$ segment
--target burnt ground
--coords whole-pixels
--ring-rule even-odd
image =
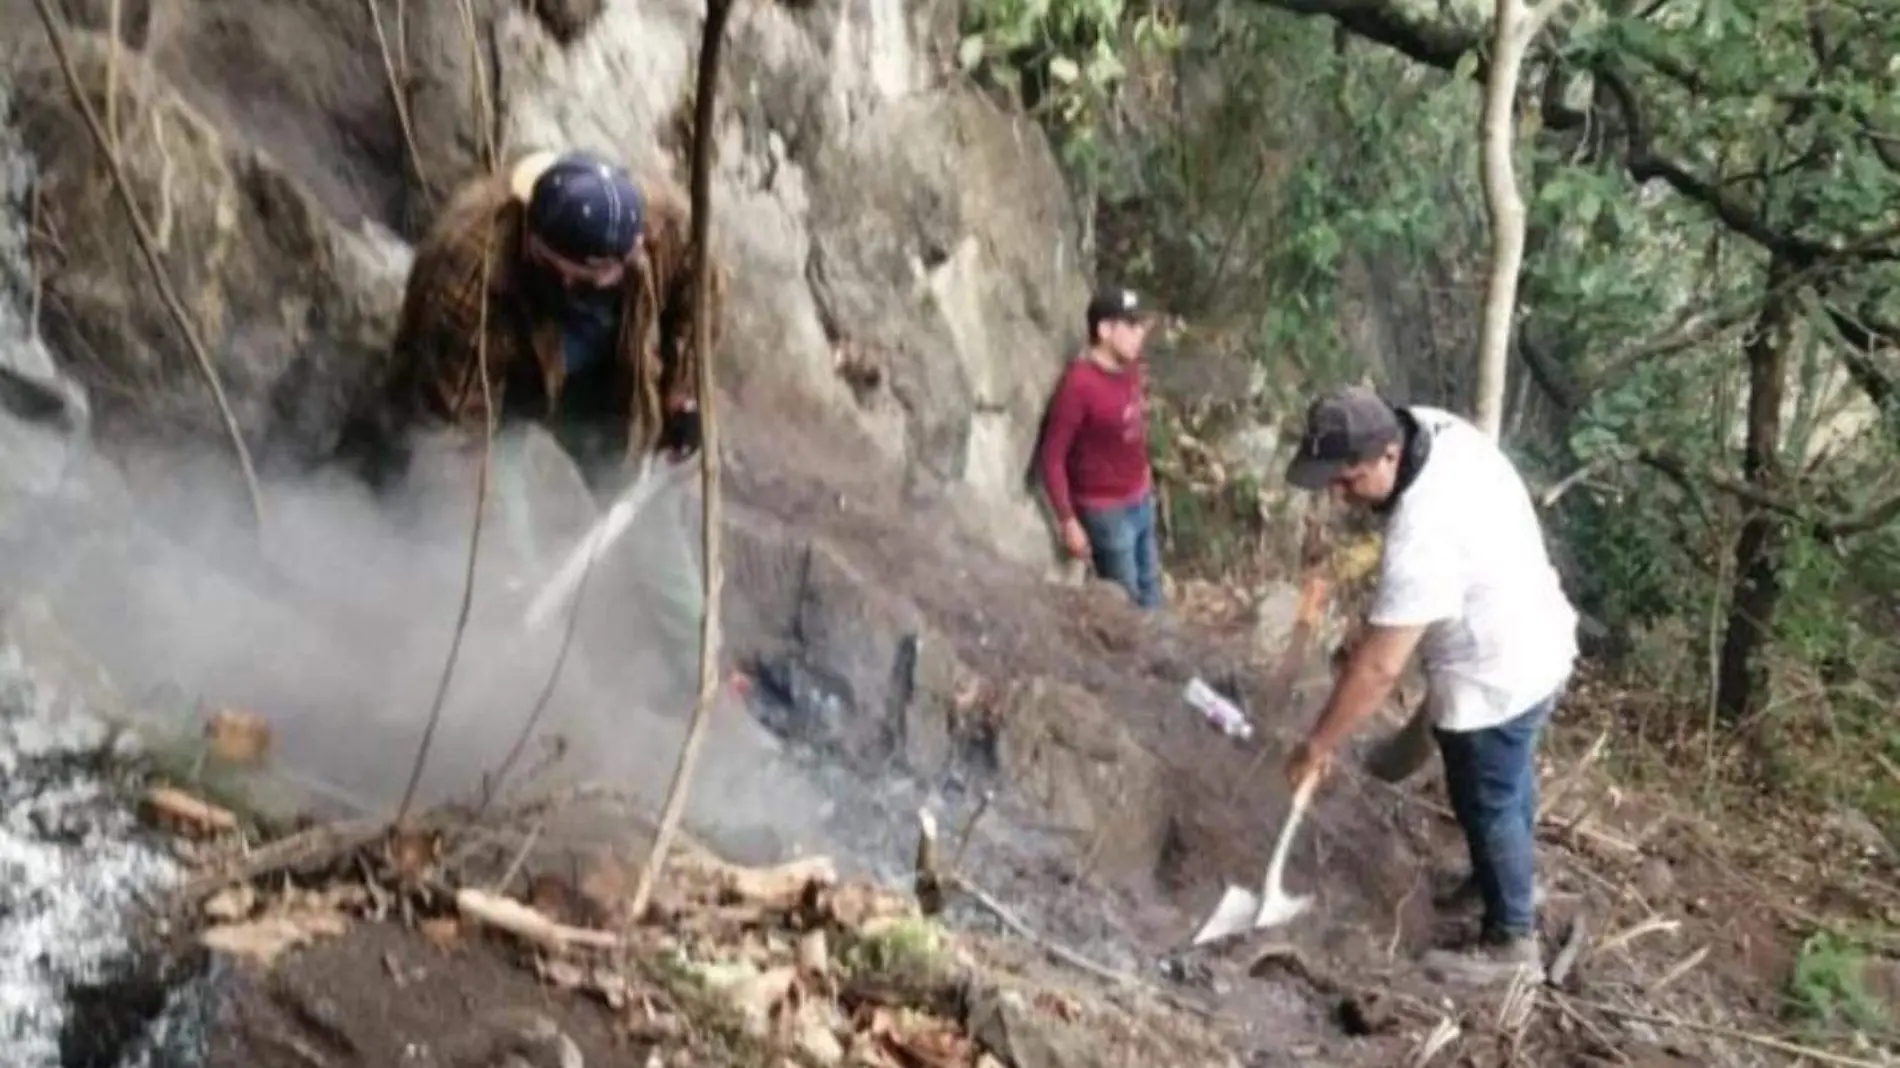
[[[1821,927],[1900,920],[1900,877],[1892,858],[1858,853],[1818,822],[1767,807],[1754,827],[1714,826],[1668,798],[1621,791],[1592,741],[1617,720],[1623,696],[1580,681],[1545,751],[1542,875],[1554,893],[1545,915],[1547,953],[1572,940],[1583,948],[1567,985],[1518,1000],[1433,985],[1410,963],[1419,951],[1459,930],[1430,907],[1432,877],[1458,869],[1462,850],[1433,773],[1396,788],[1365,781],[1349,769],[1331,777],[1295,850],[1288,880],[1319,900],[1291,927],[1201,952],[1181,949],[1225,883],[1255,884],[1287,800],[1276,756],[1309,716],[1321,677],[1316,669],[1292,710],[1250,708],[1260,733],[1244,744],[1212,732],[1177,696],[1191,675],[1230,680],[1244,698],[1265,689],[1269,652],[1252,648],[1245,619],[1140,618],[1109,590],[1044,584],[972,546],[927,507],[906,504],[897,488],[853,484],[783,447],[771,468],[744,464],[729,475],[736,509],[760,511],[843,550],[855,565],[911,598],[987,683],[1054,675],[1092,692],[1167,770],[1175,817],[1169,845],[1155,871],[1100,875],[1081,860],[1082,847],[1040,853],[974,836],[987,888],[1061,943],[1099,959],[1136,961],[1137,978],[1195,1007],[1167,1016],[1182,1042],[1220,1041],[1245,1064],[1405,1064],[1439,1026],[1458,1025],[1457,1050],[1467,1064],[1777,1064],[1804,1046],[1832,1046],[1847,1064],[1880,1064],[1879,1054],[1788,1019],[1784,990],[1801,941]],[[366,925],[280,961],[272,978],[239,984],[226,1008],[232,1064],[398,1064],[400,1049],[510,1009],[541,1013],[567,1033],[591,1064],[655,1064],[596,1004],[550,988],[500,949],[474,942],[448,952],[397,926]],[[1019,943],[1003,952],[1080,998],[1108,1006],[1128,994]],[[311,1011],[317,1002],[336,1023],[330,1049],[310,1056]],[[951,913],[969,931],[997,933],[994,916],[963,904]],[[686,1052],[658,1063],[713,1063]],[[402,985],[415,968],[434,979]]]

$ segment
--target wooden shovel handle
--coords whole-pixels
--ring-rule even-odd
[[[1323,570],[1316,566],[1310,568],[1302,575],[1299,601],[1296,606],[1295,621],[1291,636],[1266,693],[1258,707],[1264,712],[1271,710],[1271,714],[1284,713],[1312,638],[1321,619],[1330,589],[1330,584]],[[1249,765],[1244,775],[1229,785],[1228,800],[1238,796],[1245,784],[1257,774],[1271,748],[1264,745]]]

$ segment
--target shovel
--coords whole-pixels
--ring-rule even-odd
[[[1307,808],[1319,777],[1314,775],[1304,780],[1294,792],[1291,808],[1281,830],[1269,863],[1259,897],[1238,886],[1228,886],[1214,911],[1193,938],[1193,945],[1198,946],[1246,931],[1285,924],[1296,918],[1310,906],[1312,897],[1288,895],[1282,887],[1283,873],[1293,835]]]

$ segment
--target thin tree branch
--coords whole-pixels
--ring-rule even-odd
[[[96,149],[105,159],[118,200],[127,217],[136,242],[165,307],[184,338],[200,376],[206,382],[239,463],[247,490],[258,535],[262,539],[265,519],[263,498],[250,453],[210,356],[203,343],[156,250],[156,245],[132,192],[121,162],[112,146],[113,142],[91,105],[80,82],[65,41],[60,17],[53,12],[50,0],[33,0],[72,100],[87,126]]]
[[[488,362],[487,339],[489,302],[484,299],[478,316],[475,347],[476,373],[481,385],[483,410],[483,440],[462,592],[451,642],[394,822],[401,826],[408,813],[421,779],[440,720],[465,637],[472,606],[492,461],[495,416]],[[480,294],[488,294],[495,226],[491,223],[484,230]],[[465,24],[471,27],[471,51],[480,51],[472,36],[473,16],[469,0],[462,0],[461,6]],[[485,112],[486,98],[477,93],[478,120],[485,129],[491,126]],[[489,143],[487,157],[491,171],[499,166],[495,145]],[[472,57],[479,78],[480,58],[478,53]]]
[[[1660,180],[1686,198],[1703,206],[1727,226],[1798,269],[1818,261],[1900,262],[1899,226],[1840,241],[1819,241],[1771,226],[1761,214],[1715,183],[1696,175],[1688,166],[1658,152],[1650,137],[1646,114],[1625,70],[1612,55],[1595,55],[1585,68],[1601,82],[1625,123],[1625,171],[1637,182]],[[1480,83],[1488,81],[1491,57],[1484,54],[1486,22],[1444,14],[1445,5],[1408,4],[1393,0],[1256,0],[1266,6],[1295,14],[1327,17],[1357,36],[1386,46],[1423,64],[1450,73],[1468,53],[1478,56],[1473,75]],[[1553,112],[1545,116],[1547,126],[1573,124],[1583,117],[1563,109],[1559,99]]]
[[[416,142],[407,99],[407,83],[399,75],[380,16],[378,0],[364,0],[377,42],[382,64],[401,132],[413,173],[425,197],[433,197],[433,188],[423,167],[422,156]],[[404,17],[399,8],[398,21]]]
[[[452,638],[403,795],[394,822],[400,826],[410,809],[431,749],[463,644],[471,612],[492,460],[494,421],[487,355],[487,303],[485,299],[478,317],[476,346],[477,368],[483,395],[483,442],[462,591]],[[488,292],[493,225],[484,236],[481,293]]]
[[[699,658],[699,689],[695,708],[665,800],[656,833],[641,867],[630,903],[629,923],[639,923],[645,913],[685,808],[691,781],[719,690],[718,666],[722,587],[719,443],[712,346],[711,162],[715,133],[715,102],[719,60],[727,18],[735,0],[708,0],[697,71],[690,198],[694,278],[694,323],[701,435],[700,446],[703,598]]]

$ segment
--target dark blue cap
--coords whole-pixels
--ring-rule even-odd
[[[631,253],[643,226],[643,206],[639,192],[625,170],[584,151],[564,153],[535,181],[527,208],[527,221],[534,234],[555,253],[568,260],[623,259]]]

